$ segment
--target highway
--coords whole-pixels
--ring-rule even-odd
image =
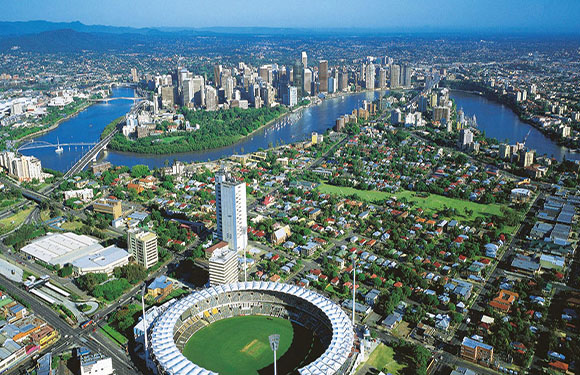
[[[76,162],[74,166],[68,171],[64,174],[63,179],[66,179],[83,170],[102,150],[106,148],[111,139],[118,133],[118,128],[116,128],[108,135],[100,141],[92,148],[88,152],[82,156],[80,160]]]

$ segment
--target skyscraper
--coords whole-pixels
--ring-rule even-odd
[[[296,106],[298,102],[297,97],[297,88],[294,86],[289,86],[286,88],[286,92],[283,96],[283,103],[288,106],[291,107]]]
[[[371,63],[366,66],[365,79],[365,85],[366,89],[374,90],[375,86],[375,69],[374,64]]]
[[[191,82],[193,86],[193,98],[194,102],[197,106],[201,106],[205,105],[205,81],[204,77],[200,75],[195,75],[191,80]]]
[[[248,244],[247,229],[246,183],[242,181],[236,181],[230,174],[223,170],[216,173],[215,180],[216,204],[216,220],[217,224],[216,233],[218,238],[229,243],[229,248],[235,251],[244,251]]]
[[[328,82],[329,76],[328,65],[328,61],[326,60],[321,60],[319,63],[319,72],[320,92],[328,92]]]
[[[312,72],[309,68],[305,68],[304,70],[303,79],[304,79],[303,86],[303,91],[304,95],[312,95]]]
[[[238,282],[238,258],[236,252],[225,248],[214,251],[214,252],[209,260],[209,278],[210,286],[233,283]]]
[[[307,64],[308,62],[307,53],[304,51],[302,51],[301,56],[301,61],[303,65],[304,69],[305,68],[309,65]]]
[[[132,68],[131,70],[132,80],[135,84],[136,83],[140,80],[139,79],[136,68]]]
[[[182,97],[182,105],[187,107],[191,104],[194,96],[194,89],[192,80],[188,79],[183,80]]]
[[[411,82],[412,68],[407,64],[405,64],[403,65],[402,74],[403,72],[401,82],[403,87],[409,87],[411,86]]]
[[[228,76],[225,80],[224,86],[225,90],[225,94],[226,100],[230,100],[233,98],[233,94],[235,85],[235,81],[234,77]]]
[[[215,64],[214,67],[214,83],[217,89],[218,88],[221,86],[221,80],[222,66],[218,64]]]
[[[392,64],[390,70],[390,88],[398,88],[400,85],[400,66],[398,65]]]
[[[155,233],[144,231],[138,228],[128,230],[128,238],[127,240],[129,253],[131,254],[137,263],[147,269],[155,265],[158,261],[157,237]]]
[[[348,72],[341,70],[339,73],[338,86],[338,90],[341,91],[347,91],[348,89]]]
[[[205,105],[206,109],[212,111],[212,110],[216,110],[218,106],[218,101],[217,92],[215,88],[211,86],[207,85],[209,86],[205,86]]]
[[[378,84],[378,88],[383,89],[387,88],[386,87],[386,71],[382,66],[379,70],[379,76],[378,74],[379,79]]]
[[[299,99],[303,97],[304,95],[304,64],[299,60],[297,60],[294,65],[293,68],[293,86],[297,87],[298,93],[297,92],[298,96]]]

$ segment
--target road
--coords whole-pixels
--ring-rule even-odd
[[[5,287],[8,294],[16,297],[30,305],[30,310],[43,319],[60,333],[61,337],[54,347],[62,347],[62,343],[68,341],[71,346],[84,346],[95,352],[111,357],[117,375],[131,375],[139,372],[133,366],[129,358],[121,348],[106,338],[99,332],[92,332],[91,327],[84,330],[72,328],[60,318],[56,312],[51,309],[14,283],[2,275],[0,275],[1,284]],[[56,352],[56,350],[51,349],[51,351]]]

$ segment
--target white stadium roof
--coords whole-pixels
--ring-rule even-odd
[[[314,292],[304,288],[288,284],[267,282],[241,282],[232,284],[220,285],[192,293],[192,294],[176,302],[164,313],[158,318],[153,327],[151,335],[151,351],[159,364],[167,374],[176,375],[215,375],[216,373],[205,369],[189,361],[178,349],[173,338],[175,325],[182,314],[200,302],[209,298],[223,293],[239,291],[273,291],[297,297],[311,303],[323,312],[331,323],[332,329],[332,339],[326,351],[313,362],[298,370],[300,374],[308,375],[315,374],[335,374],[349,358],[354,340],[354,333],[352,325],[348,317],[340,307],[328,299]]]

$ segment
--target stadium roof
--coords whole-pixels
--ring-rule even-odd
[[[159,317],[152,328],[151,339],[151,351],[157,361],[164,369],[167,374],[176,375],[215,375],[216,373],[205,369],[189,361],[179,350],[174,341],[174,327],[181,315],[201,301],[223,293],[239,291],[273,291],[294,296],[312,304],[321,310],[328,318],[332,327],[332,339],[326,351],[313,362],[297,370],[301,374],[307,375],[316,374],[335,374],[348,359],[353,345],[354,333],[352,325],[348,317],[341,308],[330,300],[310,290],[289,284],[266,282],[240,282],[231,284],[219,285],[196,292],[174,303],[174,305]]]

